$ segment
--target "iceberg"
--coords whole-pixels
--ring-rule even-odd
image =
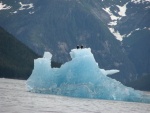
[[[52,68],[51,66],[51,62],[52,54],[48,52],[45,52],[43,58],[39,58],[34,60],[34,68],[31,75],[26,82],[27,90],[31,92],[49,94],[68,96],[82,98],[104,99],[113,100],[129,101],[138,102],[150,102],[148,99],[144,98],[144,95],[139,91],[135,90],[132,88],[124,86],[123,84],[118,81],[107,76],[105,75],[110,75],[119,72],[119,70],[114,70],[116,69],[110,70],[100,69],[97,62],[95,60],[90,48],[85,48],[81,49],[72,49],[70,53],[72,60],[67,62],[64,64],[59,68]]]

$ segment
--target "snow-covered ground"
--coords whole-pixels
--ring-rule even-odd
[[[0,78],[0,113],[150,113],[150,104],[140,103],[131,102],[115,101],[104,100],[88,99],[75,98],[59,96],[51,95],[39,94],[27,92],[25,86],[25,81],[21,80],[5,79]]]

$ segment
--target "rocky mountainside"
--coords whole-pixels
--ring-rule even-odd
[[[3,77],[5,78],[26,79],[30,76],[33,69],[34,59],[39,58],[37,57],[41,57],[40,56],[33,52],[29,47],[25,46],[22,42],[18,41],[15,37],[8,33],[7,31],[0,27],[0,78]],[[60,67],[61,64],[52,61],[52,67]]]
[[[122,45],[126,52],[128,57],[134,65],[136,69],[138,76],[142,76],[149,75],[150,73],[150,29],[150,1],[148,0],[125,0],[124,3],[121,0],[120,4],[113,2],[111,6],[107,4],[106,8],[104,9],[107,11],[111,18],[111,21],[108,23],[110,31],[118,38],[116,39],[122,40]],[[118,9],[119,7],[119,11]]]
[[[0,0],[0,25],[6,29],[18,39],[24,43],[33,50],[40,55],[42,55],[44,51],[50,51],[53,55],[53,60],[59,62],[63,63],[70,60],[69,53],[71,49],[76,47],[76,45],[83,45],[87,47],[91,47],[93,53],[98,63],[101,68],[110,69],[115,68],[121,71],[113,77],[125,83],[127,81],[133,80],[137,78],[138,72],[132,58],[128,58],[129,52],[126,48],[127,44],[123,45],[121,41],[126,38],[133,35],[135,31],[147,30],[149,33],[149,2],[146,0],[140,0],[140,3],[136,0],[112,0],[108,1],[104,0],[43,0],[45,1],[37,0],[25,0],[17,0],[13,1],[7,0]],[[150,34],[144,34],[147,36]]]
[[[0,77],[11,78],[23,79],[27,79],[30,75],[32,71],[33,67],[33,63],[35,58],[40,57],[32,51],[26,46],[16,39],[10,34],[0,27]]]
[[[135,89],[145,91],[150,91],[150,80],[149,82],[150,78],[150,75],[145,75],[140,77],[136,80],[125,84],[128,85],[126,86],[133,87]]]
[[[146,30],[141,30],[136,32],[135,32],[130,36],[124,39],[123,41],[125,50],[127,51],[127,56],[128,54],[129,58],[133,63],[137,71],[138,75],[138,76],[142,76],[149,75],[150,73],[150,31]]]

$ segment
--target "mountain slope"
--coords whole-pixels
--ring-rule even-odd
[[[95,0],[43,0],[45,1],[37,0],[28,1],[20,0],[11,1],[9,0],[3,0],[3,5],[4,3],[9,8],[0,12],[1,19],[0,24],[2,26],[15,36],[18,39],[24,43],[38,54],[42,55],[44,51],[50,51],[53,55],[53,60],[55,61],[64,63],[70,59],[69,53],[71,49],[76,47],[77,44],[81,45],[82,44],[87,47],[91,47],[93,53],[98,63],[101,68],[110,69],[115,68],[121,71],[113,77],[123,82],[129,81],[136,78],[137,75],[136,70],[132,62],[128,58],[124,50],[121,46],[121,42],[117,41],[114,36],[110,31],[110,27],[108,23],[112,22],[110,14],[107,10],[109,9],[114,10],[113,13],[117,16],[121,17],[122,19],[116,21],[118,22],[117,26],[110,26],[115,29],[119,28],[119,25],[125,22],[121,20],[125,17],[124,16],[118,15],[120,11],[118,7],[122,6],[130,0],[125,0],[120,2],[119,0],[115,1]]]
[[[129,37],[124,39],[123,42],[124,47],[128,54],[129,58],[133,63],[134,64],[139,75],[139,76],[148,75],[150,74],[150,39],[149,35],[150,37],[150,32],[147,30],[142,30],[139,32],[140,31],[136,32],[135,32],[130,36]]]
[[[0,27],[0,77],[10,78],[23,79],[27,79],[30,75],[33,69],[33,65],[34,59],[39,58],[37,57],[41,57],[40,56],[36,54],[26,46],[22,43],[16,39],[10,34],[4,30],[4,29]],[[61,64],[56,62],[53,62],[52,60],[52,67],[60,67]]]
[[[143,76],[134,81],[127,83],[126,85],[130,87],[133,87],[134,89],[146,91],[150,91],[150,75],[146,75],[144,76]]]
[[[33,52],[27,47],[19,41],[17,40],[11,35],[3,29],[0,26],[0,77],[13,78],[24,79],[28,78],[31,73],[31,72],[33,68],[33,60],[39,56]]]

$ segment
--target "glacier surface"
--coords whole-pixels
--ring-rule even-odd
[[[40,93],[52,94],[59,95],[75,97],[84,98],[104,99],[113,100],[131,101],[136,102],[145,102],[150,103],[150,99],[146,98],[142,93],[142,92],[134,90],[133,88],[127,87],[122,84],[118,81],[115,80],[105,75],[110,75],[119,72],[119,70],[108,70],[100,69],[98,65],[95,60],[90,48],[85,48],[83,49],[72,49],[70,53],[72,60],[64,64],[59,68],[52,68],[51,66],[51,62],[52,54],[48,52],[45,52],[43,58],[39,58],[34,60],[34,68],[31,75],[26,82],[27,90],[31,92]]]

